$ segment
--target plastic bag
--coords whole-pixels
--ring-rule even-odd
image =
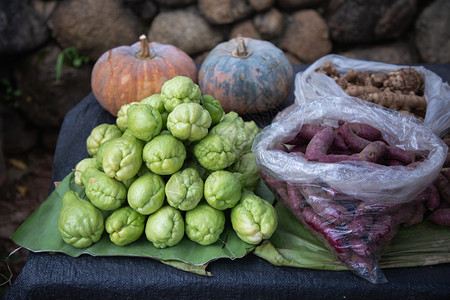
[[[425,82],[424,91],[424,95],[427,102],[427,107],[424,122],[435,134],[442,137],[445,132],[450,128],[450,86],[446,83],[436,74],[421,66],[408,66],[388,64],[384,63],[351,59],[338,55],[331,54],[323,57],[316,61],[303,72],[297,73],[295,79],[295,101],[297,104],[310,99],[333,96],[343,97],[348,96],[334,80],[325,74],[316,72],[316,69],[323,66],[325,62],[330,62],[339,72],[342,75],[353,69],[358,71],[375,73],[376,72],[386,73],[403,68],[409,67],[413,68],[422,74]]]
[[[326,244],[339,259],[357,274],[373,283],[381,283],[387,281],[377,264],[382,250],[394,237],[400,224],[410,221],[417,209],[414,205],[423,203],[431,193],[428,189],[438,175],[445,160],[448,148],[439,137],[432,133],[430,129],[417,119],[357,98],[347,96],[311,99],[298,105],[289,113],[262,130],[256,137],[252,150],[264,181],[276,196],[297,218],[301,223]],[[338,163],[330,163],[307,160],[299,151],[289,152],[283,145],[296,139],[300,130],[308,124],[332,127],[336,133],[340,125],[349,123],[366,124],[380,131],[386,144],[423,158],[423,160],[407,165],[390,166],[366,161],[342,161]]]

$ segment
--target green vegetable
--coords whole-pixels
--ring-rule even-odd
[[[162,120],[162,130],[166,129],[166,124],[168,115],[168,111],[165,109],[163,100],[160,94],[154,94],[142,100],[140,103],[149,105],[155,109],[160,113]]]
[[[88,201],[80,198],[78,194],[69,190],[63,195],[63,204],[59,215],[58,226],[58,230],[64,242],[78,248],[85,248],[100,240],[101,237],[104,230],[104,220],[101,211]]]
[[[178,105],[182,103],[200,103],[201,92],[199,87],[189,77],[181,76],[175,76],[175,77],[165,82],[161,88],[161,97],[163,100],[165,109],[170,113]]]
[[[81,160],[77,164],[74,171],[75,175],[75,180],[74,180],[76,184],[82,187],[84,187],[84,186],[81,179],[82,174],[84,170],[90,167],[100,169],[100,165],[96,158],[89,157]]]
[[[143,215],[148,215],[155,212],[163,205],[165,196],[164,192],[165,184],[163,180],[160,176],[149,171],[134,181],[129,188],[127,196],[128,204],[138,212]]]
[[[204,138],[197,143],[194,147],[194,155],[200,164],[205,168],[214,171],[226,168],[233,164],[236,158],[235,153],[235,149],[232,144],[228,137],[222,135],[214,134],[209,134]]]
[[[210,95],[205,94],[207,95],[202,95],[200,99],[200,103],[203,107],[205,109],[209,112],[212,121],[212,125],[215,125],[219,123],[222,119],[225,113],[220,102],[213,97],[214,96]]]
[[[180,211],[168,205],[162,207],[157,211],[153,214],[148,217],[147,222],[145,228],[145,233],[148,240],[153,243],[156,248],[164,248],[174,246],[180,242],[184,235],[184,221]]]
[[[135,137],[141,140],[146,141],[150,141],[154,137],[159,134],[162,128],[162,120],[161,115],[158,110],[148,105],[139,103],[139,104],[130,106],[127,111],[128,129]]]
[[[126,131],[121,138],[117,138],[106,145],[103,153],[102,166],[105,173],[110,177],[122,181],[133,178],[137,173],[141,167],[142,163],[142,154],[143,146],[142,142],[138,140]]]
[[[202,198],[203,194],[204,183],[196,169],[192,168],[187,168],[173,174],[169,179],[165,187],[165,192],[167,199],[168,204],[180,210],[185,211],[195,208]]]
[[[137,240],[142,234],[144,230],[145,226],[146,216],[140,214],[132,208],[128,206],[126,206],[116,210],[106,219],[105,224],[105,228],[109,235],[110,240],[115,244],[119,246],[123,246],[131,243]]]
[[[223,210],[234,207],[238,203],[241,198],[242,185],[239,177],[232,173],[228,171],[223,170],[219,170],[210,174],[205,181],[204,192],[204,196],[209,205],[219,210]]]
[[[108,176],[100,170],[90,167],[85,170],[82,175],[82,182],[85,187],[85,191],[86,195],[97,208],[104,210],[114,210],[120,207],[126,200],[127,190],[124,184]]]
[[[227,113],[221,122],[210,129],[210,135],[222,135],[228,137],[232,144],[234,148],[235,153],[235,157],[238,158],[244,154],[249,148],[253,142],[247,134],[246,130],[244,128],[245,124],[241,117],[234,118],[234,114]]]
[[[244,187],[249,190],[253,190],[256,186],[261,177],[260,178],[259,170],[252,152],[247,152],[235,163],[228,169],[233,172],[238,172],[244,175],[245,179],[246,179]]]
[[[208,134],[208,130],[211,124],[211,118],[209,113],[200,104],[194,103],[182,103],[174,108],[174,109],[168,116],[167,123],[167,127],[172,134],[172,135],[181,140],[186,140],[191,142],[200,140]]]
[[[195,208],[191,210],[186,212],[185,223],[186,221],[186,234],[190,240],[202,245],[209,245],[215,243],[219,238],[224,229],[225,223],[225,215],[223,211],[215,209],[206,203],[201,203]]]
[[[89,136],[86,141],[86,145],[89,155],[94,156],[97,152],[100,145],[109,140],[114,139],[119,137],[123,134],[116,125],[110,124],[102,124],[95,127],[91,132]]]
[[[273,206],[268,202],[249,191],[244,192],[240,203],[231,209],[231,220],[232,226],[239,238],[250,244],[259,244],[262,240],[269,239],[275,231],[278,225],[278,216]]]
[[[127,112],[130,106],[140,103],[138,102],[131,102],[133,103],[129,103],[122,105],[117,114],[116,123],[117,127],[123,132],[125,132],[128,128],[128,121]]]
[[[186,157],[186,149],[182,142],[171,135],[159,135],[154,138],[144,146],[143,153],[143,159],[149,169],[153,172],[160,175],[170,175],[178,171],[182,166]]]

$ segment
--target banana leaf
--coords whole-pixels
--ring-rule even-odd
[[[269,240],[256,247],[253,253],[275,265],[325,270],[349,270],[346,266],[339,262],[323,243],[312,235],[296,218],[289,210],[280,203],[275,205],[279,218],[279,226],[277,230]],[[440,226],[427,221],[412,226],[401,228],[392,242],[385,249],[379,263],[380,268],[424,266],[450,262],[450,231],[448,227]]]
[[[80,194],[81,198],[85,196],[84,190],[74,182],[74,173],[70,172],[35,212],[26,219],[11,237],[15,243],[34,252],[61,252],[73,257],[77,257],[83,254],[87,254],[95,256],[129,256],[146,257],[159,260],[164,263],[185,271],[207,276],[211,275],[206,269],[209,262],[222,258],[234,259],[241,258],[253,250],[255,246],[246,243],[240,240],[232,228],[230,222],[227,222],[225,229],[216,243],[206,246],[200,245],[190,240],[185,236],[180,243],[175,246],[162,249],[155,248],[146,238],[144,233],[137,241],[125,246],[118,246],[111,242],[106,231],[98,242],[87,248],[79,249],[65,243],[60,236],[57,227],[59,215],[62,205],[63,194],[70,189]],[[261,180],[254,193],[267,200],[273,202],[273,195],[267,188]]]

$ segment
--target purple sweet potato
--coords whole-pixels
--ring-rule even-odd
[[[350,221],[352,216],[350,212],[341,204],[333,200],[321,197],[318,197],[314,195],[304,195],[307,202],[317,214],[326,220],[335,224],[340,225],[346,224]]]
[[[373,223],[373,215],[368,213],[360,216],[355,217],[347,226],[347,230],[349,235],[353,237],[360,238],[366,235],[370,231],[372,223]]]
[[[385,236],[391,231],[393,222],[392,221],[392,217],[387,214],[383,214],[376,217],[374,221],[367,237],[370,242],[375,242],[381,239]]]
[[[288,206],[291,211],[295,213],[300,212],[305,208],[306,204],[306,202],[303,196],[300,191],[300,188],[296,185],[292,183],[288,182],[287,185],[287,195],[288,195],[287,199],[285,199],[284,203]]]
[[[426,219],[434,223],[445,226],[450,226],[450,208],[439,208],[432,212]]]
[[[361,152],[370,142],[370,141],[359,136],[354,133],[351,129],[348,122],[346,122],[340,126],[339,127],[336,131],[342,136],[345,142],[350,148],[356,152]]]
[[[353,238],[349,240],[349,244],[350,248],[358,255],[361,256],[367,256],[371,255],[372,252],[370,247],[369,246],[363,239],[357,238]]]
[[[441,174],[443,174],[449,181],[450,179],[450,167],[445,167],[447,168],[442,168],[441,170]]]
[[[303,219],[306,224],[318,233],[322,235],[333,249],[339,254],[344,254],[348,253],[348,245],[346,236],[344,232],[338,228],[337,228],[321,217],[315,213],[311,207],[306,207],[303,211]]]
[[[445,201],[449,203],[450,203],[450,182],[442,173],[440,174],[439,174],[435,182],[435,186],[436,186],[441,196],[441,200]]]
[[[415,205],[414,206],[414,211],[413,213],[407,221],[403,223],[404,228],[405,227],[407,227],[421,223],[423,221],[424,215],[427,209],[425,205],[423,203],[419,203]]]
[[[357,135],[367,140],[372,141],[377,141],[382,139],[382,135],[381,131],[369,125],[361,123],[353,122],[349,123],[348,124],[349,128]]]
[[[428,187],[429,191],[429,192],[427,200],[426,198],[425,205],[428,209],[433,211],[434,210],[439,207],[440,203],[442,202],[441,200],[441,196],[435,184],[432,184]]]
[[[377,162],[384,154],[387,147],[387,146],[384,142],[380,141],[376,141],[369,143],[360,153],[352,155],[357,160],[372,162]]]
[[[413,152],[407,151],[398,147],[394,146],[388,146],[385,152],[385,153],[384,157],[389,160],[396,160],[409,164],[413,163],[415,160],[415,156],[416,156]]]
[[[309,142],[305,152],[305,158],[310,161],[316,161],[322,157],[326,155],[334,139],[335,135],[331,127],[326,127],[317,133]]]

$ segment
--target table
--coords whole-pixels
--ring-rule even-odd
[[[327,271],[282,267],[277,267],[252,254],[238,260],[220,259],[209,264],[208,269],[214,276],[208,277],[194,274],[179,270],[152,259],[125,257],[94,257],[85,255],[75,258],[62,254],[38,253],[31,252],[23,269],[4,297],[4,299],[58,299],[81,298],[97,299],[112,298],[175,298],[179,299],[206,298],[234,299],[239,298],[278,299],[292,298],[311,299],[450,299],[450,263],[424,267],[384,269],[383,271],[388,280],[385,284],[374,285],[358,277],[349,271]],[[91,93],[67,114],[61,128],[53,163],[52,182],[61,181],[81,159],[88,156],[85,146],[85,141],[91,130],[98,124],[114,122],[115,118],[102,109]],[[450,82],[450,65],[423,65]],[[294,101],[292,92],[281,108],[285,107]],[[259,118],[258,122],[267,122],[274,113]],[[306,65],[294,66],[295,73],[305,69]]]

